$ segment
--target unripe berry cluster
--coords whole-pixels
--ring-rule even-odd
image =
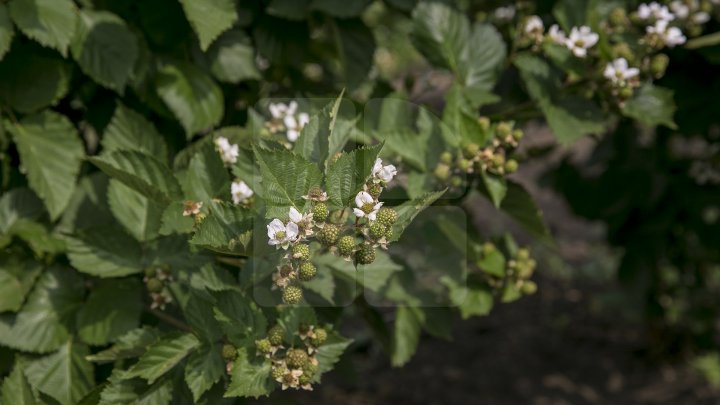
[[[508,300],[518,299],[520,295],[530,295],[535,293],[537,289],[536,283],[531,280],[536,267],[536,262],[531,256],[530,251],[526,248],[519,248],[514,253],[505,263],[504,274],[502,278],[495,276],[488,275],[488,284],[492,287],[503,291],[503,296],[515,297]],[[493,244],[489,242],[482,246],[481,256],[486,257],[497,253],[497,247]]]
[[[300,325],[298,329],[293,335],[291,341],[285,341],[285,330],[278,324],[268,330],[267,337],[256,341],[257,355],[270,359],[272,366],[271,372],[272,378],[280,384],[283,389],[291,388],[298,389],[312,390],[313,379],[317,373],[319,362],[315,356],[319,347],[325,342],[328,336],[327,331],[322,328],[318,328],[313,325]],[[234,360],[235,356],[226,356],[226,352],[230,355],[235,354],[235,348],[231,345],[223,348],[223,357],[228,361]]]
[[[153,309],[165,310],[167,304],[172,302],[172,296],[166,286],[173,280],[170,270],[170,266],[166,264],[161,264],[159,265],[151,265],[145,268],[143,280],[148,291],[151,301],[150,307]]]
[[[499,122],[493,126],[486,117],[482,117],[478,120],[484,132],[490,135],[488,141],[483,145],[470,142],[465,144],[454,153],[447,151],[441,154],[440,161],[434,171],[435,177],[442,183],[458,189],[463,186],[468,175],[481,172],[486,172],[496,175],[510,174],[516,171],[518,167],[518,162],[508,156],[513,152],[524,135],[523,130],[514,128],[514,124],[510,122]]]

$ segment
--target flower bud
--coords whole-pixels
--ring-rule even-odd
[[[524,295],[530,295],[534,294],[537,290],[537,285],[535,282],[528,280],[523,283],[521,289]]]
[[[452,163],[453,157],[451,153],[447,151],[444,151],[440,156],[440,162],[450,165]]]
[[[441,163],[440,162],[435,169],[434,173],[437,178],[444,181],[448,179],[449,178],[451,173],[450,168],[447,164]]]
[[[161,280],[160,280],[156,278],[152,278],[148,280],[147,279],[146,286],[149,292],[153,292],[157,293],[161,291],[162,290],[164,286]]]
[[[650,70],[654,78],[660,78],[664,75],[669,64],[669,57],[665,54],[656,54],[652,59],[650,63]]]
[[[633,94],[633,90],[631,87],[626,86],[622,88],[621,88],[618,95],[622,100],[629,99]]]
[[[504,171],[509,174],[516,172],[518,168],[518,163],[515,159],[510,159],[505,163],[504,167]]]
[[[511,125],[509,123],[505,122],[502,122],[498,123],[495,129],[496,136],[502,139],[503,139],[508,135],[511,133],[512,129]]]
[[[479,151],[480,149],[479,145],[478,145],[474,143],[467,143],[463,148],[463,154],[466,159],[471,159],[475,157]]]
[[[478,123],[481,128],[483,131],[487,131],[490,127],[491,123],[489,118],[484,116],[478,118]]]
[[[467,172],[471,167],[471,161],[463,158],[462,158],[457,161],[458,168],[462,171]]]
[[[618,27],[622,27],[626,25],[628,21],[627,15],[625,9],[620,7],[616,7],[610,12],[608,20],[611,26]]]
[[[452,176],[451,181],[452,182],[450,182],[453,187],[461,187],[463,183],[463,181],[461,177],[457,176]]]

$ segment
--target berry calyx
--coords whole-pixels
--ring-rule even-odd
[[[268,330],[267,335],[269,342],[274,346],[278,346],[282,345],[284,336],[284,330],[278,324]]]
[[[313,219],[320,222],[324,222],[327,218],[329,214],[329,210],[326,204],[322,202],[319,202],[314,205],[313,210]]]
[[[283,292],[282,296],[283,302],[290,305],[294,305],[300,303],[303,297],[303,293],[301,288],[296,286],[287,286]]]
[[[353,252],[355,244],[355,239],[351,236],[347,235],[340,238],[337,244],[338,250],[341,256],[350,256]]]
[[[367,265],[373,263],[376,257],[375,248],[369,244],[365,243],[360,246],[360,250],[356,254],[356,259],[359,264]]]
[[[317,238],[319,242],[326,246],[330,246],[334,245],[337,241],[340,233],[338,226],[333,224],[326,224],[319,232],[318,230]]]
[[[308,245],[302,244],[298,244],[292,247],[292,254],[293,258],[299,259],[302,260],[309,260],[310,256],[310,250]]]
[[[309,281],[313,279],[317,273],[317,267],[310,262],[305,262],[300,265],[299,272],[299,278],[303,281]]]
[[[233,345],[229,344],[224,344],[222,350],[222,356],[224,360],[229,361],[234,361],[237,356],[237,351],[235,347]]]
[[[287,351],[286,357],[287,363],[289,367],[295,369],[302,368],[308,361],[308,356],[307,352],[303,349],[291,349]]]

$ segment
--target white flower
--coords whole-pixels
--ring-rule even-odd
[[[516,12],[515,7],[511,6],[508,6],[504,7],[500,7],[494,10],[494,17],[499,20],[505,21],[512,20],[514,17]]]
[[[598,34],[591,31],[590,27],[586,26],[579,27],[573,27],[567,40],[566,43],[567,48],[571,50],[576,57],[584,58],[587,54],[587,50],[596,44],[599,38]]]
[[[565,45],[567,40],[566,34],[561,30],[557,24],[553,24],[548,30],[548,34],[552,41],[558,44],[560,44]]]
[[[655,25],[646,27],[647,33],[651,35],[657,35],[667,47],[672,47],[686,43],[686,38],[678,27],[668,27],[668,21],[662,20],[658,20]]]
[[[367,217],[371,221],[375,221],[377,212],[383,204],[382,202],[375,202],[374,198],[368,193],[364,191],[360,191],[356,196],[355,201],[357,208],[353,208],[354,214],[359,218]]]
[[[243,181],[237,180],[231,183],[231,193],[232,199],[234,204],[239,204],[247,202],[254,194],[253,190]]]
[[[300,113],[296,115],[286,115],[284,118],[284,124],[287,130],[286,136],[290,142],[295,142],[299,136],[301,131],[305,125],[309,122],[309,115],[306,113]]]
[[[639,69],[634,67],[629,67],[628,62],[625,58],[619,58],[609,63],[608,63],[604,71],[604,76],[613,83],[619,85],[624,85],[629,80],[639,75]]]
[[[544,25],[542,19],[538,16],[534,15],[529,17],[525,23],[524,32],[529,35],[536,37],[540,37],[544,31]]]
[[[654,18],[658,21],[671,21],[675,19],[675,15],[669,11],[668,7],[660,4],[656,2],[652,2],[648,4],[641,4],[638,9],[637,13],[639,18],[646,20]]]
[[[303,214],[298,211],[295,207],[291,207],[289,211],[289,217],[291,222],[297,224],[300,233],[306,236],[309,236],[313,234],[312,225],[313,213]]]
[[[669,7],[677,18],[683,19],[687,18],[690,12],[690,8],[684,2],[679,0],[675,0],[670,3]]]
[[[387,183],[391,181],[397,173],[396,166],[392,165],[383,166],[381,158],[377,158],[372,169],[372,174],[375,179]]]
[[[268,244],[272,246],[280,245],[283,249],[287,249],[290,243],[296,239],[299,233],[298,225],[293,222],[289,222],[286,226],[280,219],[274,219],[271,223],[267,225],[268,235],[269,240]]]
[[[698,13],[693,14],[691,18],[692,21],[696,24],[702,24],[707,23],[710,19],[711,18],[709,13],[705,12],[696,12]]]
[[[239,155],[239,146],[235,144],[231,144],[227,138],[221,136],[215,139],[215,143],[216,149],[219,153],[222,161],[227,165],[236,163]]]
[[[270,103],[268,107],[269,111],[271,115],[274,119],[282,119],[288,115],[294,115],[297,108],[297,104],[295,101],[291,101],[289,104],[279,103]]]

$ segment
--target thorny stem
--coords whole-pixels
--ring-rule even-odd
[[[153,315],[164,322],[176,327],[177,328],[182,330],[187,331],[192,333],[193,331],[192,327],[184,322],[174,317],[156,309],[151,308],[148,306],[144,306],[145,311]]]

